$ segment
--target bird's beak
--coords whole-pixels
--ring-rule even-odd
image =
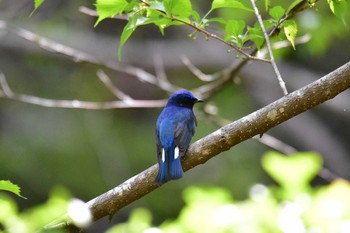
[[[201,99],[197,99],[196,102],[196,103],[201,102],[205,102]]]

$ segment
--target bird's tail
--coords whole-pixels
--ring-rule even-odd
[[[165,153],[163,159],[159,161],[159,169],[158,174],[155,181],[159,184],[162,184],[170,180],[178,179],[182,177],[183,176],[183,172],[180,159],[179,152],[178,148],[176,147],[175,149],[173,148],[165,150],[164,153]]]

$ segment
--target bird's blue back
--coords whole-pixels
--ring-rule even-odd
[[[156,182],[160,184],[172,179],[178,179],[182,177],[183,173],[181,165],[180,158],[184,155],[190,144],[190,142],[195,132],[196,124],[197,124],[195,116],[192,110],[193,104],[198,100],[189,92],[193,98],[194,103],[190,106],[183,106],[176,102],[172,102],[171,97],[168,102],[168,103],[159,116],[156,125],[156,135],[157,151],[159,170],[156,180]]]

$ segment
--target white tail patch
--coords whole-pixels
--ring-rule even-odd
[[[176,146],[174,152],[174,159],[177,159],[179,156],[179,147]]]
[[[165,160],[165,151],[163,147],[162,149],[162,161],[164,164]]]

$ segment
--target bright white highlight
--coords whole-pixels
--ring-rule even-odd
[[[162,149],[162,161],[164,164],[165,160],[165,151],[163,147]]]
[[[295,203],[286,203],[283,207],[281,213],[279,222],[279,226],[283,233],[304,233],[306,232],[304,223],[303,222],[301,218],[302,212],[302,208],[299,204]]]
[[[68,210],[67,211],[69,216],[77,227],[84,228],[88,227],[92,222],[92,214],[89,208],[88,204],[78,199],[73,199],[69,202],[68,206]]]
[[[174,152],[174,159],[177,159],[179,156],[179,147],[176,146]]]
[[[160,229],[155,227],[150,227],[152,228],[149,228],[143,231],[143,233],[162,233],[164,232]]]

